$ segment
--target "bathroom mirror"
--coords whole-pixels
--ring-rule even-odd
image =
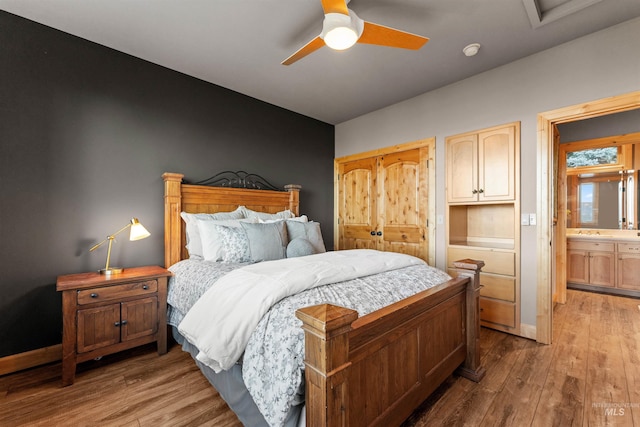
[[[604,229],[638,229],[637,219],[638,205],[638,198],[636,181],[638,172],[631,170],[623,171],[574,174],[567,174],[567,228]]]

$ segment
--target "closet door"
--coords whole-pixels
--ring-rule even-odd
[[[376,175],[377,159],[373,157],[338,164],[338,211],[339,249],[377,249],[377,215],[376,204],[377,200],[376,185],[377,179]]]
[[[382,233],[379,237],[378,247],[382,250],[409,254],[428,261],[428,236],[427,229],[428,207],[428,151],[426,147],[379,156],[378,161],[378,230]]]

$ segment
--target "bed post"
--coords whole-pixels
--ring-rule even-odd
[[[353,310],[328,304],[299,309],[295,314],[303,323],[303,328],[305,332],[305,351],[306,411],[307,426],[343,426],[348,425],[348,389],[347,372],[351,364],[348,360],[349,354],[349,340],[348,333],[351,329],[351,323],[358,318],[357,312]]]
[[[184,174],[174,173],[164,173],[162,177],[165,183],[164,206],[164,221],[165,269],[181,260],[181,223],[180,219],[181,205],[181,185]]]
[[[458,368],[457,373],[462,376],[476,382],[480,381],[486,373],[485,369],[480,364],[480,304],[479,300],[480,294],[480,270],[486,264],[482,261],[467,259],[452,262],[459,276],[469,277],[470,279],[466,289],[466,304],[467,308],[466,325],[466,334],[467,352],[465,362]]]
[[[302,186],[297,184],[289,184],[284,186],[284,189],[289,192],[289,205],[288,209],[293,212],[295,216],[300,216],[299,209],[299,193]]]

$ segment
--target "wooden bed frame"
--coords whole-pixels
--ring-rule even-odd
[[[356,311],[328,304],[299,309],[295,315],[303,322],[305,333],[306,392],[305,397],[307,426],[399,425],[453,372],[477,382],[486,374],[480,363],[479,279],[483,261],[463,260],[456,263],[458,277],[360,318]],[[182,184],[183,174],[165,173],[165,267],[188,257],[185,247],[184,224],[180,216],[181,211],[193,213],[231,211],[241,205],[257,211],[274,213],[286,209],[299,214],[299,186],[287,186],[287,191],[257,190]]]

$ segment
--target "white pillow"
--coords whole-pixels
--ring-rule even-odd
[[[241,225],[248,220],[215,221],[210,220],[197,220],[202,242],[203,259],[209,261],[231,263],[246,262],[250,261],[249,242],[246,233]]]
[[[242,205],[232,212],[221,212],[212,214],[204,213],[190,213],[182,212],[180,214],[186,225],[186,247],[189,253],[190,259],[202,259],[203,257],[201,239],[197,222],[199,219],[204,220],[236,220],[245,218],[243,207]]]
[[[260,212],[254,211],[250,209],[243,206],[243,213],[246,218],[255,218],[259,220],[271,220],[286,219],[293,218],[294,214],[289,210],[285,210],[272,214],[273,213]]]
[[[308,222],[308,218],[306,215],[302,215],[302,216],[290,218],[286,219],[286,221]],[[281,219],[273,219],[267,220],[259,219],[258,222],[261,223],[270,223],[280,221],[284,221]]]

